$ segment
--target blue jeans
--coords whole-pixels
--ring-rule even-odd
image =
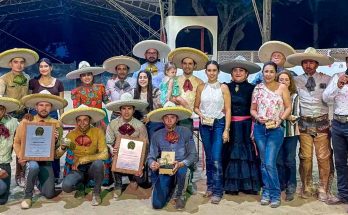
[[[335,165],[337,173],[337,180],[338,196],[343,199],[347,201],[348,201],[348,167],[347,162],[348,140],[348,123],[341,123],[336,120],[333,120],[332,125],[332,132],[331,130],[332,138],[332,142],[335,161]]]
[[[286,189],[286,193],[291,194],[295,193],[297,185],[296,174],[296,151],[298,139],[298,136],[293,136],[289,137],[285,137],[282,145],[278,154],[277,166],[279,179],[280,183],[280,187],[283,189]]]
[[[222,197],[223,193],[223,178],[222,173],[223,175],[222,164],[222,151],[223,141],[222,137],[225,125],[225,117],[219,119],[215,119],[213,126],[203,125],[199,125],[199,129],[203,144],[205,152],[206,158],[206,164],[207,186],[207,191],[212,191],[214,196]]]
[[[177,183],[177,189],[176,198],[183,198],[184,193],[185,193],[184,189],[185,185],[187,171],[187,167],[185,166],[177,170],[175,175],[172,176],[163,174],[158,175],[158,171],[154,172],[154,171],[151,173],[153,186],[152,201],[152,205],[154,209],[159,209],[163,208],[170,199],[170,195],[175,188]]]
[[[270,198],[271,201],[276,201],[280,200],[280,196],[281,192],[276,164],[278,153],[280,149],[283,142],[284,136],[284,132],[282,126],[274,129],[266,129],[265,125],[263,124],[256,123],[254,127],[254,134],[256,145],[257,145],[261,161],[261,170],[263,185],[264,183],[262,197],[265,198]]]

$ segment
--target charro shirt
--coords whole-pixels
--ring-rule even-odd
[[[10,136],[7,138],[1,135],[0,138],[0,164],[4,164],[9,163],[12,161],[12,148],[13,144],[14,134],[18,125],[18,121],[17,119],[10,116],[4,116],[0,121],[0,123],[4,125],[9,131]]]
[[[294,77],[298,93],[300,104],[300,116],[313,117],[317,117],[326,114],[328,114],[329,110],[328,105],[324,102],[322,97],[324,91],[328,85],[330,80],[330,76],[316,71],[313,75],[316,85],[314,91],[308,91],[305,86],[307,82],[309,76],[305,74],[298,76]]]
[[[181,94],[180,96],[188,102],[191,112],[194,108],[194,103],[196,95],[197,86],[204,82],[202,80],[192,75],[188,78],[185,77],[185,75],[180,75],[182,76],[178,76],[178,83],[181,90]],[[186,79],[189,79],[193,87],[192,91],[190,90],[185,91],[183,88]]]
[[[339,77],[346,74],[343,72],[341,73],[335,74],[332,78],[329,84],[323,93],[323,100],[329,104],[333,104],[334,109],[334,113],[338,115],[348,115],[348,85],[346,84],[344,85],[342,89],[339,89],[337,85]]]

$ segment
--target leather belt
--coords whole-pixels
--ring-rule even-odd
[[[333,118],[341,123],[347,123],[348,121],[348,115],[340,115],[334,114]]]

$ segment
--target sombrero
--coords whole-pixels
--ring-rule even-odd
[[[76,119],[78,116],[82,116],[85,115],[91,117],[91,123],[95,123],[101,120],[105,117],[106,114],[105,113],[102,109],[97,108],[89,107],[85,105],[80,105],[78,108],[69,110],[63,113],[60,119],[60,120],[63,124],[67,124],[70,125],[76,124]]]
[[[120,98],[120,100],[117,100],[106,104],[106,108],[111,111],[119,111],[122,106],[134,106],[135,108],[135,110],[143,111],[148,105],[148,103],[142,100],[138,99],[134,99],[132,95],[129,93],[123,93]]]
[[[163,119],[163,116],[170,114],[178,116],[178,120],[183,120],[191,117],[192,113],[192,111],[188,109],[178,106],[171,102],[167,102],[164,106],[165,107],[154,110],[147,114],[148,119],[153,122],[163,122],[162,117]]]
[[[6,109],[6,113],[12,112],[18,110],[20,107],[20,101],[17,100],[17,99],[6,97],[0,97],[0,106],[4,106]]]
[[[151,48],[155,49],[157,50],[159,54],[159,58],[166,58],[169,52],[171,51],[169,46],[163,42],[156,40],[147,40],[137,43],[133,48],[133,55],[143,59],[145,58],[144,55],[147,50]]]
[[[303,60],[313,60],[319,63],[320,66],[323,66],[332,64],[334,61],[334,59],[332,57],[323,55],[319,53],[318,53],[316,49],[312,47],[308,47],[304,52],[305,53],[299,53],[293,54],[287,57],[287,60],[290,64],[297,65],[301,66]]]
[[[52,110],[62,109],[66,107],[68,104],[68,102],[64,99],[59,96],[53,95],[48,91],[46,90],[44,90],[39,93],[33,94],[32,94],[25,96],[21,99],[21,103],[26,107],[31,108],[35,108],[36,104],[39,102],[47,102],[52,104]]]
[[[168,55],[168,60],[174,63],[176,66],[177,67],[182,69],[182,60],[186,58],[190,58],[194,60],[196,63],[196,69],[194,70],[201,70],[205,68],[205,64],[206,64],[208,60],[208,56],[204,53],[201,51],[197,49],[186,47],[180,47],[182,48],[177,48],[171,51]]]
[[[66,73],[66,78],[69,79],[79,79],[81,74],[90,73],[92,73],[94,76],[103,73],[105,71],[104,68],[100,67],[91,67],[89,63],[86,61],[81,61],[79,64],[78,69],[70,72],[67,75]]]
[[[254,63],[247,61],[244,57],[240,56],[237,56],[236,58],[230,61],[226,61],[221,63],[220,66],[220,70],[226,73],[230,74],[233,68],[242,68],[246,70],[247,70],[248,73],[251,74],[255,73],[261,70],[261,67]]]
[[[131,57],[125,56],[114,56],[116,57],[112,57],[104,61],[103,66],[103,68],[107,71],[111,73],[116,73],[115,69],[117,65],[119,65],[123,64],[128,66],[129,67],[128,74],[132,73],[139,70],[140,68],[140,63],[135,59]]]
[[[271,60],[271,57],[274,52],[278,52],[282,53],[285,57],[286,58],[290,55],[295,54],[296,52],[291,46],[286,43],[279,41],[267,41],[269,42],[265,42],[259,49],[258,54],[259,59],[262,63],[267,62]],[[284,65],[285,68],[294,67],[286,61]]]
[[[330,52],[330,56],[340,61],[344,61],[345,63],[347,56],[348,58],[348,52],[343,50],[333,50]]]
[[[12,48],[14,49],[7,50],[1,53],[0,54],[0,67],[6,68],[10,68],[9,63],[13,58],[21,58],[25,59],[25,67],[31,66],[32,65],[36,63],[39,59],[39,55],[34,51],[30,49],[22,48]]]

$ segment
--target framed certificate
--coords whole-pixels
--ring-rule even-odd
[[[55,141],[54,133],[55,131],[55,124],[47,122],[24,122],[24,141],[21,147],[21,155],[22,159],[26,160],[43,161],[54,161]]]
[[[129,174],[135,174],[143,168],[145,156],[146,148],[146,144],[147,144],[146,140],[138,138],[124,137],[117,137],[115,147],[118,147],[118,154],[113,157],[112,167],[112,171],[117,172]]]

